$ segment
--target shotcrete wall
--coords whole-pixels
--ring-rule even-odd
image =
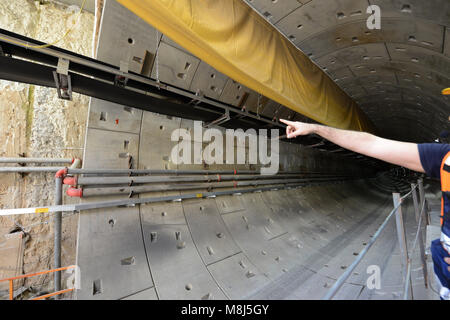
[[[83,154],[86,123],[89,99],[78,94],[73,94],[73,101],[60,101],[54,89],[16,83],[0,80],[0,157],[17,157],[23,154],[28,157],[67,158],[77,157],[82,158]],[[7,243],[10,232],[24,232],[22,245],[14,247],[14,252],[21,258],[12,262],[5,257],[12,256],[11,252],[0,253],[0,278],[49,269],[53,266],[53,232],[50,214],[38,215],[0,217],[0,243]],[[67,19],[79,11],[79,7],[71,7],[46,1],[18,0],[0,0],[0,28],[4,29],[46,42],[52,42],[62,38],[68,28]],[[0,208],[14,208],[34,206],[46,206],[54,204],[54,174],[30,174],[22,176],[18,174],[0,174]],[[74,29],[65,38],[58,42],[57,46],[88,56],[92,55],[92,41],[94,22],[94,14],[84,11]],[[63,252],[63,264],[73,264],[75,259],[77,216],[64,218],[64,224],[62,248]],[[52,281],[52,276],[45,275],[38,277],[27,279],[25,283],[16,282],[16,287],[23,285],[27,287],[32,285],[38,290],[45,289],[47,284]],[[66,198],[64,203],[70,203],[70,199]]]

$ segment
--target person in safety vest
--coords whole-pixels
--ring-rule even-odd
[[[386,139],[367,133],[338,129],[316,124],[296,122],[281,119],[279,120],[287,125],[286,132],[287,138],[292,138],[303,135],[316,134],[346,149],[418,172],[424,173],[433,178],[440,178],[442,194],[441,205],[441,238],[433,241],[431,245],[431,251],[435,273],[441,285],[440,296],[442,300],[450,300],[450,144],[442,143],[427,143],[419,144],[403,142]],[[450,92],[447,88],[443,93]]]

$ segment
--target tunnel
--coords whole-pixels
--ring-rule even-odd
[[[276,299],[321,299],[367,246],[394,206],[392,193],[406,194],[422,175],[343,149],[315,135],[288,140],[279,119],[317,123],[310,118],[245,86],[201,60],[117,1],[105,0],[99,14],[99,31],[95,59],[87,58],[58,48],[27,50],[3,39],[0,78],[62,89],[52,72],[64,57],[70,60],[71,90],[90,96],[82,169],[94,173],[78,174],[76,183],[67,183],[81,192],[80,205],[109,201],[151,198],[155,201],[81,210],[79,214],[76,259],[80,271],[79,282],[74,298],[82,300],[137,299],[147,300]],[[385,138],[416,143],[432,143],[448,125],[450,100],[441,91],[450,84],[450,3],[446,0],[240,0],[299,50],[329,79],[353,101],[376,129],[376,133]],[[390,219],[376,241],[333,298],[346,300],[402,299],[405,274],[395,219]],[[251,135],[242,137],[243,144],[227,139],[226,133],[237,129],[258,131],[257,142],[261,141],[261,130],[268,131],[267,154],[278,159],[277,172],[266,179],[259,172],[269,164],[249,161],[252,153]],[[424,268],[428,270],[430,282],[434,281],[430,263],[423,265],[418,250],[412,253],[411,291],[416,299],[436,299],[436,292],[424,286]],[[407,246],[412,247],[417,226],[412,197],[402,203]],[[104,170],[155,170],[149,177],[162,178],[164,187],[146,188],[139,175],[100,173]],[[440,201],[439,183],[424,179],[425,193],[431,212],[437,212]],[[210,163],[204,154],[212,140],[210,133],[228,149],[218,156],[231,162]],[[372,6],[381,8],[381,28],[367,28]],[[368,278],[374,265],[380,271],[382,288],[370,288]],[[183,147],[193,163],[175,163],[173,157]],[[33,43],[31,39],[2,30],[3,36]],[[237,154],[245,155],[243,163],[234,161]],[[185,134],[182,145],[175,132]],[[273,129],[281,130],[274,137]],[[121,77],[119,71],[130,76]]]

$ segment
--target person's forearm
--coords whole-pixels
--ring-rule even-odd
[[[346,149],[371,157],[420,172],[425,172],[421,164],[417,144],[386,139],[368,133],[338,129],[316,124],[310,124],[311,128],[311,132],[316,134]]]
[[[321,125],[315,124],[311,124],[312,132],[341,147],[355,152],[369,156],[374,156],[370,154],[370,150],[367,150],[367,146],[371,144],[377,137],[369,133],[346,130],[339,129]]]

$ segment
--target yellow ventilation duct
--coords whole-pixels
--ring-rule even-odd
[[[241,0],[116,0],[193,54],[230,78],[283,105],[321,123],[338,128],[374,132],[374,127],[356,103],[341,90],[332,80],[268,22]]]

